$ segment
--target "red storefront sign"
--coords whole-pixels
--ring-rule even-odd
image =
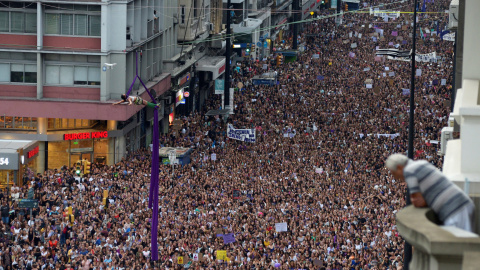
[[[218,73],[219,75],[223,73],[225,70],[225,63],[223,66],[219,68]]]
[[[64,140],[76,140],[89,139],[104,138],[108,138],[108,132],[106,131],[99,131],[97,132],[92,132],[80,133],[64,134]]]
[[[36,147],[27,153],[27,158],[29,159],[35,156],[35,155],[39,153],[39,146]]]

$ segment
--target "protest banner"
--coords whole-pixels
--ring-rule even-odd
[[[227,129],[227,134],[228,138],[229,138],[246,142],[256,142],[256,138],[255,129],[235,129],[232,124],[228,124]]]
[[[288,231],[288,227],[287,223],[283,222],[284,223],[277,223],[275,224],[275,228],[276,232],[284,232]]]

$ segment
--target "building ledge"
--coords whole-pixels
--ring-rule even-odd
[[[101,120],[109,120],[126,121],[145,106],[137,105],[122,105],[112,106],[112,104],[120,99],[116,100],[98,101],[87,101],[83,100],[79,101],[52,99],[32,99],[4,98],[0,99],[0,115],[5,115],[21,117],[57,118],[60,116],[63,118]],[[170,89],[171,81],[171,76],[167,73],[163,73],[146,83],[147,88],[152,89],[156,91],[158,97]],[[138,90],[140,96],[147,100],[151,100],[147,93],[142,88]],[[131,93],[137,93],[134,89]]]
[[[432,210],[428,208],[416,208],[413,206],[408,206],[397,213],[396,218],[397,229],[404,239],[414,247],[413,257],[410,265],[410,269],[461,269],[463,260],[464,253],[468,251],[480,251],[480,237],[471,235],[463,236],[455,235],[450,231],[438,225],[438,220]],[[477,209],[480,201],[478,197],[474,199]]]

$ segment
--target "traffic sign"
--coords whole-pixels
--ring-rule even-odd
[[[23,199],[18,202],[18,207],[21,208],[38,208],[38,200],[32,199]]]
[[[189,95],[189,92],[187,91],[185,92],[184,93],[184,97],[187,97],[188,99]]]

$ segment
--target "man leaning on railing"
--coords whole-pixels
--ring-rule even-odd
[[[385,165],[397,180],[401,180],[406,181],[409,191],[412,204],[416,207],[429,207],[434,211],[445,226],[454,226],[473,233],[474,209],[475,207],[473,201],[459,187],[454,184],[440,171],[432,164],[424,160],[415,161],[411,160],[406,156],[401,154],[393,154],[387,158]]]

